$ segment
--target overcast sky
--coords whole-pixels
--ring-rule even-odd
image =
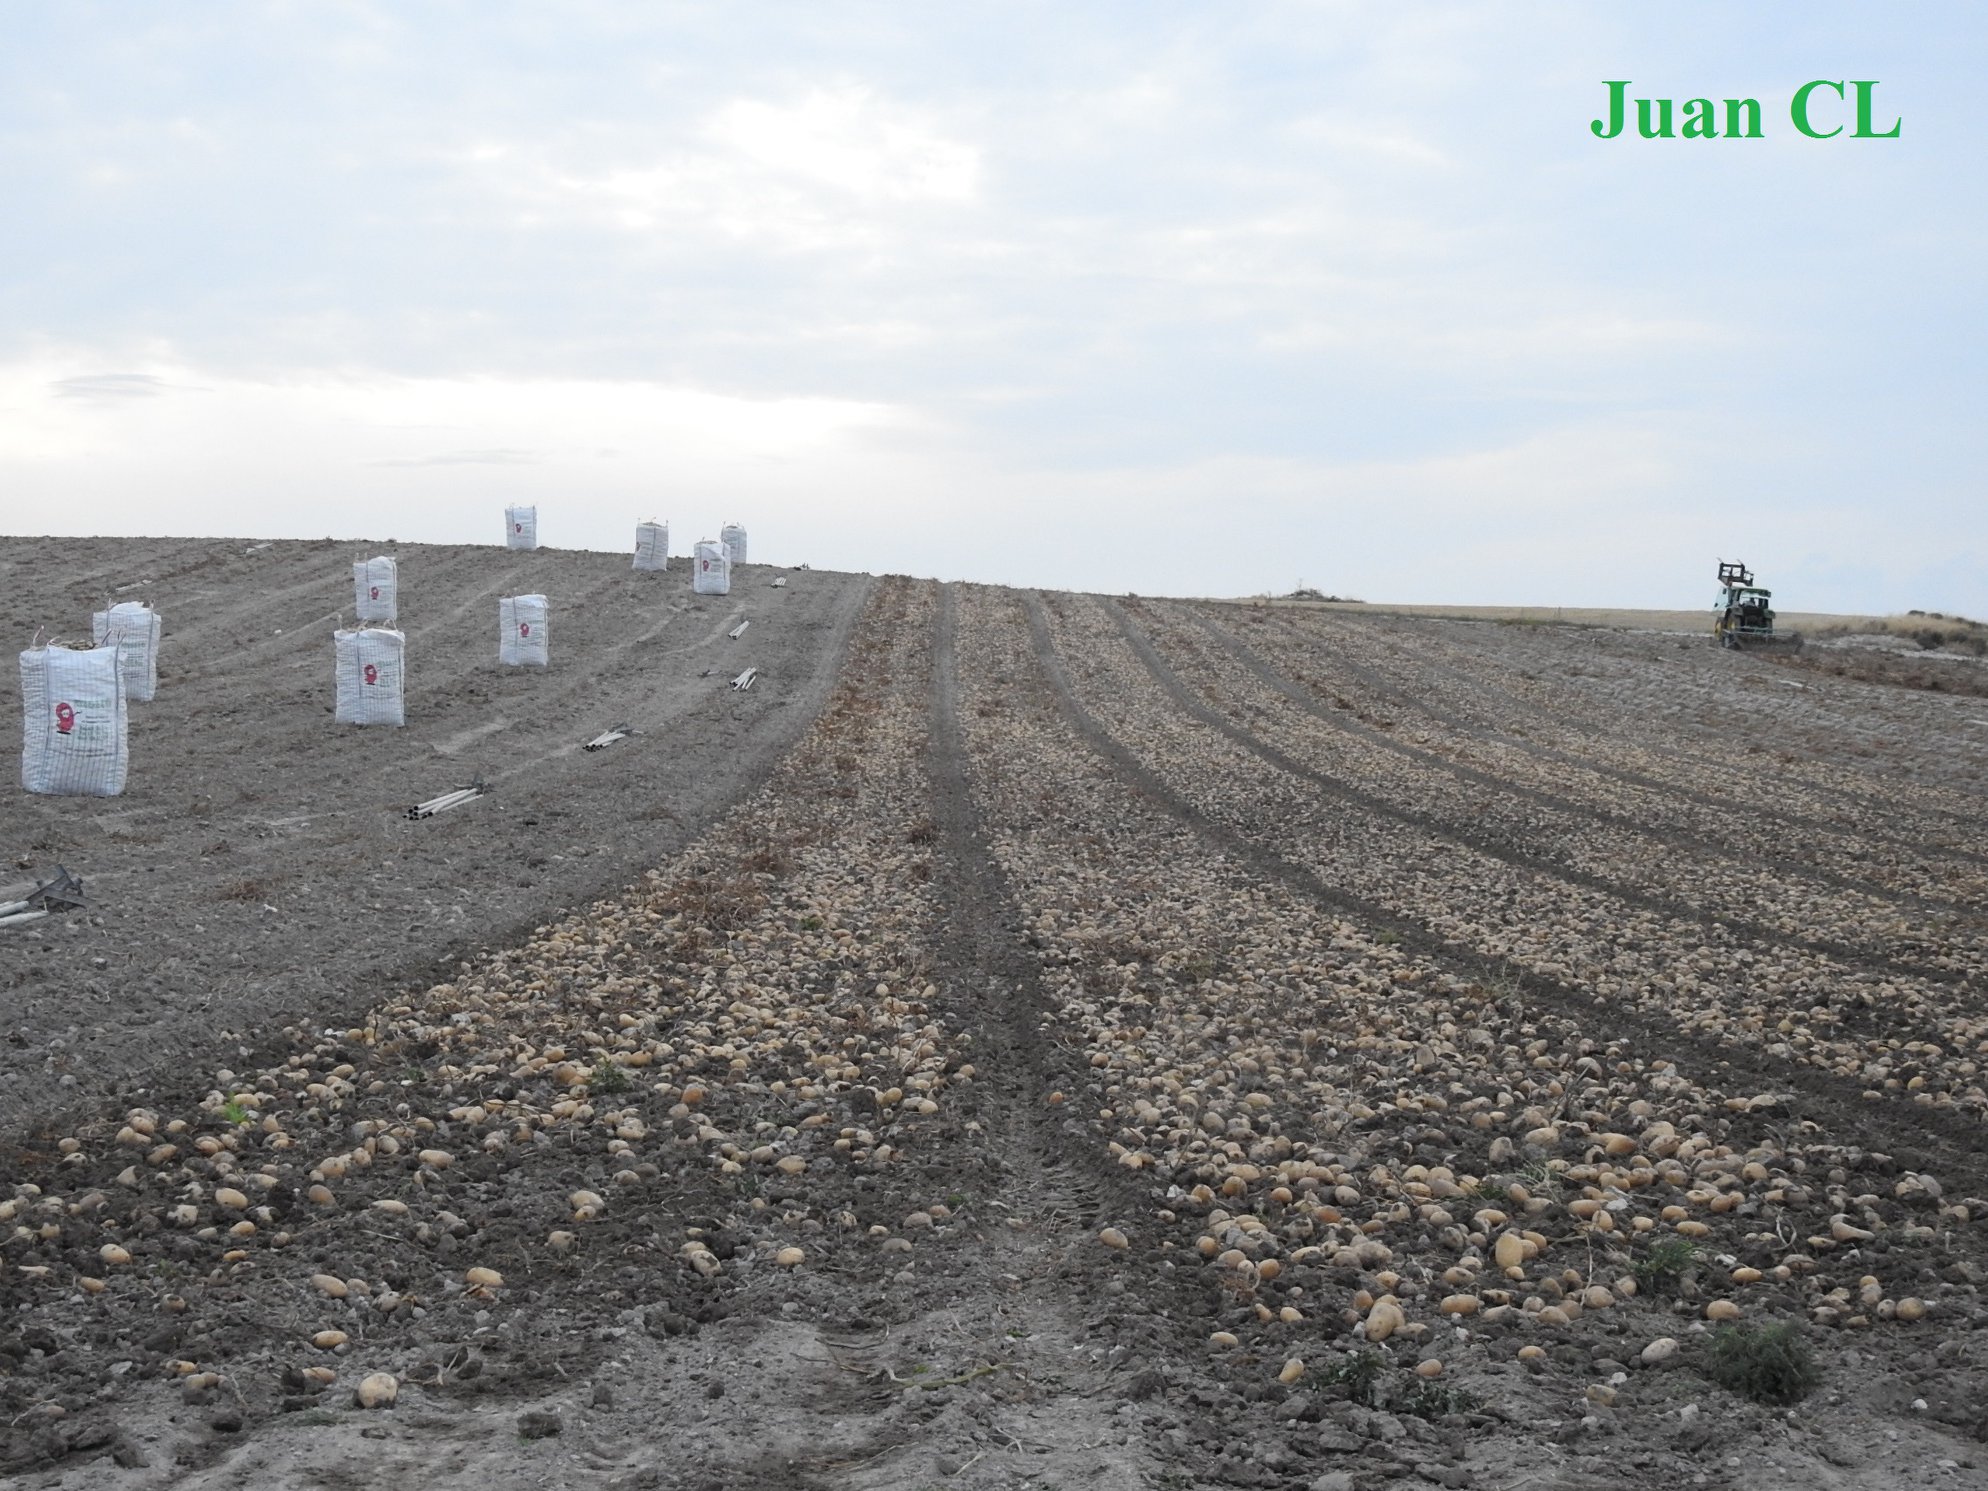
[[[1718,558],[1747,560],[1787,609],[1988,611],[1983,263],[1988,263],[1988,28],[1976,3],[1506,3],[676,4],[119,4],[0,2],[0,533],[157,533],[499,542],[505,502],[536,501],[544,543],[626,551],[638,519],[667,518],[677,553],[733,516],[749,526],[755,559],[1112,591],[1230,595],[1306,585],[1374,600],[1709,606]],[[1613,77],[1645,96],[1759,98],[1764,139],[1598,140],[1588,131]],[[1903,118],[1898,139],[1801,138],[1788,99],[1809,79],[1878,79],[1876,126]],[[1852,114],[1822,93],[1817,123]]]

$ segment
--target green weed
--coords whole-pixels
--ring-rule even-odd
[[[1443,1385],[1420,1378],[1392,1405],[1394,1410],[1432,1421],[1450,1414],[1475,1411],[1481,1405],[1474,1396],[1462,1388]]]
[[[604,1057],[591,1071],[588,1082],[589,1092],[595,1094],[619,1094],[631,1090],[633,1083],[623,1067]]]
[[[1631,1262],[1631,1272],[1640,1288],[1655,1293],[1673,1293],[1685,1274],[1695,1267],[1698,1255],[1697,1246],[1686,1238],[1669,1238],[1653,1243],[1642,1256]]]
[[[1384,1369],[1384,1360],[1377,1351],[1362,1349],[1348,1354],[1316,1374],[1316,1380],[1324,1385],[1345,1385],[1352,1401],[1370,1407],[1375,1407],[1379,1383]]]
[[[1822,1375],[1806,1338],[1797,1324],[1781,1320],[1757,1326],[1733,1325],[1720,1328],[1709,1340],[1702,1369],[1711,1381],[1737,1394],[1763,1404],[1786,1405],[1797,1402],[1820,1384]]]

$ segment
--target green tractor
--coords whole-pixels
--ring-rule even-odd
[[[1723,592],[1715,606],[1714,638],[1725,648],[1765,648],[1793,649],[1801,646],[1800,636],[1777,638],[1774,627],[1775,613],[1770,607],[1771,591],[1754,585],[1754,574],[1741,563],[1720,561],[1717,575]]]

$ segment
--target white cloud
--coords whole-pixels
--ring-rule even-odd
[[[942,132],[928,115],[882,99],[871,88],[847,84],[810,91],[790,103],[742,99],[724,105],[700,130],[705,137],[775,176],[788,176],[829,187],[863,201],[972,201],[978,192],[979,152]]]
[[[141,397],[152,397],[164,392],[167,386],[163,379],[153,375],[124,373],[83,375],[57,379],[50,386],[56,397],[105,400],[122,400]]]
[[[511,448],[460,450],[422,456],[367,457],[360,461],[361,465],[384,467],[411,467],[457,465],[513,465],[536,464],[543,459],[537,452]]]
[[[797,519],[773,524],[767,552],[780,553],[780,534],[827,532],[835,524],[807,511],[827,485],[843,500],[883,485],[893,437],[916,438],[922,420],[910,411],[852,400],[740,398],[643,381],[413,378],[360,374],[254,379],[171,361],[115,377],[114,387],[144,387],[151,396],[77,399],[66,389],[102,386],[105,376],[76,371],[82,353],[0,366],[0,487],[12,495],[3,523],[16,531],[200,531],[256,536],[393,534],[404,539],[462,542],[488,530],[488,513],[519,497],[546,505],[548,542],[571,547],[620,548],[631,523],[658,510],[716,526],[722,510],[779,512]]]
[[[782,99],[734,98],[681,129],[645,132],[647,140],[606,140],[587,127],[548,139],[484,140],[448,154],[482,188],[505,202],[515,225],[534,230],[565,228],[577,221],[683,246],[718,239],[792,252],[874,247],[891,239],[899,214],[923,207],[966,208],[980,193],[981,155],[977,146],[950,133],[932,113],[889,100],[870,87],[843,83]]]
[[[0,482],[11,527],[62,521],[217,530],[276,522],[476,536],[492,501],[535,496],[581,541],[619,547],[625,512],[684,499],[757,512],[818,561],[1146,589],[1260,588],[1255,569],[1307,553],[1355,563],[1346,586],[1380,594],[1500,585],[1666,598],[1672,562],[1740,530],[1760,556],[1855,546],[1841,603],[1988,611],[1982,590],[1980,306],[1970,297],[1988,169],[1956,112],[1988,42],[1951,4],[1904,28],[1842,0],[1819,0],[1790,25],[1733,27],[1730,7],[1683,0],[1663,11],[1548,0],[1383,7],[1338,0],[1239,7],[559,7],[232,7],[132,19],[70,9],[0,53]],[[1904,144],[1595,142],[1585,129],[1606,75],[1770,96],[1808,75],[1826,52],[1865,58],[1907,120]]]
[[[1371,157],[1384,164],[1449,169],[1457,164],[1451,154],[1406,128],[1377,128],[1353,118],[1315,116],[1295,121],[1289,128],[1293,139],[1314,142],[1335,150]]]

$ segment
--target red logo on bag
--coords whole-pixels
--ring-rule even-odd
[[[529,637],[531,629],[529,623],[520,623],[519,628],[521,637]]]
[[[378,586],[371,586],[369,593],[371,599],[378,600],[380,596],[380,590]]]
[[[373,685],[378,682],[378,672],[376,666],[372,664],[366,664],[363,670],[363,676],[366,684]]]
[[[76,720],[76,715],[73,706],[67,702],[59,702],[54,711],[58,733],[65,735],[72,733]]]
[[[522,534],[522,524],[517,522],[514,526],[514,532]]]

